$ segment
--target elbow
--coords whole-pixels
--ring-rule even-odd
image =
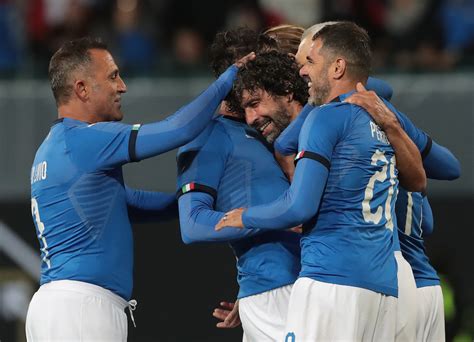
[[[193,227],[192,223],[187,220],[184,220],[180,219],[180,228],[181,238],[184,244],[189,245],[198,242],[195,235],[192,233],[193,229]]]
[[[461,175],[461,167],[459,161],[456,160],[456,162],[452,168],[448,169],[447,181],[448,180],[454,180],[458,179]]]
[[[195,240],[192,235],[187,233],[184,229],[181,229],[181,238],[184,244],[188,245],[193,244],[199,241]]]

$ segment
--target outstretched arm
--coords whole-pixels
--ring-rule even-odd
[[[185,144],[191,141],[198,136],[200,132],[204,129],[213,116],[216,110],[221,102],[232,88],[237,72],[239,67],[243,66],[247,61],[255,58],[255,53],[250,53],[231,66],[209,87],[194,100],[163,121],[144,125],[137,130],[135,143],[131,142],[130,151],[132,161],[136,161],[154,156],[169,151]]]
[[[246,210],[242,209],[236,209],[226,214],[219,222],[216,226],[216,231],[230,227],[253,229],[260,227],[264,227],[267,229],[285,229],[297,226],[307,221],[316,214],[323,194],[329,172],[326,166],[317,161],[309,159],[302,159],[297,165],[292,183],[289,189],[275,201],[268,204],[251,207]]]
[[[227,213],[216,227],[216,231],[228,226],[254,229],[258,227],[264,227],[268,229],[283,229],[296,226],[307,221],[317,213],[329,173],[330,161],[334,148],[344,132],[345,121],[348,116],[342,115],[334,115],[333,110],[326,107],[319,107],[309,116],[304,125],[299,140],[299,147],[301,151],[298,155],[298,162],[292,183],[289,189],[275,201],[269,204],[251,207],[244,211],[240,209]]]
[[[126,191],[126,199],[128,212],[131,222],[138,223],[161,221],[177,218],[178,216],[178,207],[175,195],[162,192],[156,192],[132,189],[128,187],[125,187]]]
[[[214,229],[215,226],[224,215],[225,213],[213,210],[214,200],[212,196],[203,192],[192,192],[182,195],[179,199],[179,205],[181,234],[183,242],[187,244],[202,242],[226,242],[258,234],[260,230],[252,230],[240,231],[233,229],[225,229],[222,233],[217,233]]]

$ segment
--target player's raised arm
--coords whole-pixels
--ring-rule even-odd
[[[179,110],[173,115],[162,121],[141,126],[136,136],[135,151],[135,159],[139,160],[163,153],[183,145],[197,137],[200,132],[204,129],[215,112],[221,102],[232,88],[233,82],[236,76],[238,68],[243,66],[247,61],[255,58],[255,53],[250,53],[228,68],[215,82],[193,101]]]
[[[424,191],[426,187],[426,177],[422,162],[421,155],[417,147],[401,126],[395,114],[390,111],[382,100],[377,96],[375,92],[366,90],[362,83],[357,83],[357,92],[344,101],[363,107],[372,116],[375,121],[387,135],[388,138],[395,151],[397,160],[397,169],[400,171],[398,177],[401,185],[408,190],[418,192]]]

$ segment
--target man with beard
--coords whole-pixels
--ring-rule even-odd
[[[223,101],[219,113],[201,135],[178,151],[178,188],[181,235],[184,243],[211,242],[229,242],[237,259],[238,281],[240,287],[238,295],[239,302],[238,307],[244,333],[244,340],[253,341],[281,341],[283,337],[288,303],[292,285],[296,279],[300,268],[300,251],[299,244],[300,234],[290,231],[273,232],[264,230],[240,231],[230,229],[222,234],[214,231],[215,224],[221,219],[225,212],[236,206],[258,205],[275,199],[289,187],[289,183],[272,154],[271,148],[258,132],[247,126],[240,112],[228,108],[228,101]],[[218,34],[211,49],[213,71],[217,75],[249,50],[267,50],[276,48],[275,42],[248,29],[237,29],[224,32]],[[295,77],[294,68],[291,72],[279,74],[281,81],[294,81],[288,76]],[[295,64],[287,54],[279,54],[273,51],[272,56],[283,56],[282,63]],[[305,93],[305,83],[296,75],[303,94]],[[218,327],[235,326],[227,320]],[[264,58],[264,54],[259,54],[257,58]],[[303,104],[307,95],[300,99]]]
[[[386,136],[375,124],[364,109],[340,102],[352,93],[358,82],[366,83],[370,67],[369,37],[365,31],[350,22],[325,26],[315,37],[307,63],[301,70],[301,75],[310,79],[310,104],[323,105],[313,111],[305,122],[299,141],[298,164],[291,188],[275,202],[265,205],[232,211],[222,218],[216,229],[231,226],[252,229],[257,226],[272,229],[282,229],[306,222],[302,242],[302,270],[292,292],[287,325],[287,338],[301,340],[348,339],[361,339],[392,340],[395,335],[397,283],[397,269],[393,253],[393,210],[397,180],[395,168],[395,153]],[[413,134],[412,138],[420,146],[426,144],[426,136]],[[419,181],[420,190],[424,187],[426,179]]]

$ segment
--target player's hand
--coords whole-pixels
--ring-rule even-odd
[[[233,64],[235,65],[239,68],[243,67],[247,62],[255,59],[256,57],[256,56],[255,52],[250,52],[250,53],[240,59]]]
[[[299,225],[288,229],[288,231],[289,231],[300,234],[302,234],[303,230],[302,228],[302,224]]]
[[[245,209],[246,208],[239,208],[230,211],[225,214],[217,224],[215,227],[215,230],[218,231],[226,227],[243,228],[242,215]]]
[[[372,117],[377,124],[383,130],[391,126],[396,125],[400,125],[396,116],[385,104],[377,95],[374,91],[369,91],[359,82],[356,86],[357,92],[352,95],[343,101],[346,102],[357,105],[364,108]]]
[[[235,303],[229,302],[220,302],[220,308],[215,308],[212,315],[221,321],[216,324],[216,327],[221,328],[234,328],[240,325],[241,323],[238,309],[239,303],[238,299]]]

